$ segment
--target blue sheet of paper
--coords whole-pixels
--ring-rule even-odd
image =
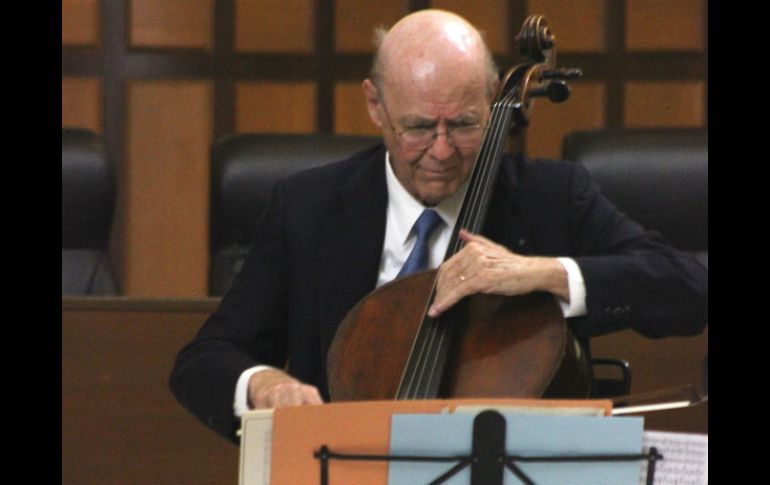
[[[643,417],[599,417],[543,415],[512,413],[502,413],[506,420],[506,454],[512,455],[532,456],[618,454],[640,454],[642,450]],[[475,414],[418,414],[414,415],[393,415],[392,421],[390,453],[394,455],[469,456],[472,448],[472,431]],[[638,485],[642,461],[624,462],[562,463],[521,463],[517,464],[536,485]],[[445,463],[390,462],[388,485],[426,485],[453,466]],[[466,485],[470,483],[470,469],[466,468],[445,483],[449,485]],[[507,468],[504,473],[504,485],[514,485],[523,483]]]

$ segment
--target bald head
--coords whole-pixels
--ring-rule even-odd
[[[441,10],[422,10],[402,18],[387,32],[381,35],[371,78],[363,80],[362,88],[370,118],[381,130],[393,173],[405,190],[424,206],[434,206],[454,195],[470,175],[490,113],[490,107],[497,84],[497,70],[479,32],[460,16]]]
[[[399,89],[400,85],[407,83],[412,86],[436,86],[450,79],[463,78],[469,83],[484,83],[487,89],[487,94],[490,98],[497,82],[497,70],[492,56],[478,31],[462,17],[446,11],[438,10],[420,10],[401,19],[388,31],[378,31],[377,45],[371,76],[372,80],[382,95],[389,89]]]

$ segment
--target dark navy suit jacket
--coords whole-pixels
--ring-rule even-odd
[[[169,383],[180,402],[201,420],[232,441],[239,423],[233,416],[233,395],[238,376],[247,368],[261,363],[288,369],[292,375],[319,388],[324,398],[328,399],[325,371],[326,354],[338,325],[353,306],[376,287],[384,237],[387,201],[384,148],[381,144],[338,163],[296,174],[276,185],[270,208],[259,224],[251,252],[232,287],[192,342],[180,351]],[[563,161],[529,161],[508,156],[502,163],[483,234],[520,254],[570,256],[576,260],[585,279],[588,316],[570,319],[571,330],[584,344],[593,336],[630,328],[650,337],[698,334],[707,323],[707,270],[694,259],[683,254],[618,211],[599,191],[582,165]]]

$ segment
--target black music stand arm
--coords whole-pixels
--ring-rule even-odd
[[[504,417],[497,411],[483,411],[475,417],[473,425],[472,455],[473,459],[471,467],[471,485],[503,485],[504,463],[500,458],[505,456],[506,422]]]

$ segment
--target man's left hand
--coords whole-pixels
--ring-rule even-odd
[[[569,302],[569,291],[566,271],[556,258],[523,256],[512,252],[482,236],[471,233],[462,229],[459,236],[466,244],[462,249],[439,267],[435,299],[428,312],[429,316],[435,318],[463,298],[478,293],[510,296],[526,294],[536,291],[547,291]]]

